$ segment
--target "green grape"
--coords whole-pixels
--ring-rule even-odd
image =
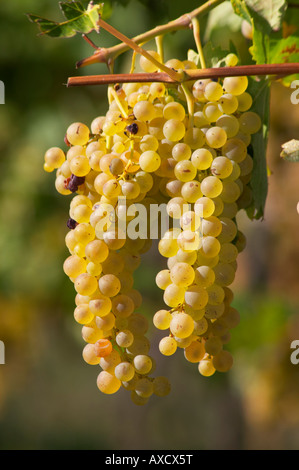
[[[170,312],[166,310],[163,309],[156,312],[153,318],[153,323],[157,329],[162,330],[164,330],[169,329],[172,316]]]
[[[187,229],[187,230],[182,231],[179,235],[177,239],[178,247],[184,251],[188,252],[191,251],[198,250],[200,246],[200,239],[199,234],[198,232]]]
[[[177,162],[190,159],[192,151],[191,150],[190,146],[185,143],[176,143],[172,148],[172,156]]]
[[[202,195],[200,182],[193,180],[192,181],[186,182],[182,185],[180,191],[181,195],[186,202],[191,203],[195,203]]]
[[[205,349],[202,343],[198,341],[193,341],[189,346],[185,348],[184,353],[184,355],[187,361],[192,363],[196,363],[203,359],[203,358],[205,354]]]
[[[166,120],[173,119],[181,121],[183,121],[185,117],[185,110],[183,106],[179,103],[174,101],[173,102],[167,103],[164,108],[163,111],[163,115]]]
[[[98,365],[99,363],[101,358],[96,356],[94,350],[94,345],[89,343],[87,343],[84,347],[82,353],[83,358],[86,363],[90,365]]]
[[[213,375],[214,374],[216,370],[213,365],[211,359],[205,359],[205,358],[201,360],[198,365],[198,370],[201,375],[205,377],[209,377]]]
[[[149,92],[153,98],[159,98],[164,96],[165,94],[166,89],[164,84],[160,82],[154,82],[150,84]],[[159,59],[160,61],[162,60],[160,59]]]
[[[118,346],[123,347],[121,348],[126,348],[130,347],[133,343],[134,339],[134,337],[131,331],[127,329],[123,329],[125,330],[120,330],[116,335],[115,340]]]
[[[232,94],[228,93],[224,93],[218,102],[218,107],[223,114],[230,115],[234,113],[235,113],[238,108],[239,100],[238,102],[239,96],[238,98]]]
[[[212,286],[215,280],[215,274],[212,268],[208,266],[203,265],[198,267],[195,270],[195,274],[194,283],[200,287],[202,287],[206,288]]]
[[[235,181],[223,181],[223,189],[221,195],[223,202],[227,203],[231,203],[236,202],[238,198],[239,198],[241,193],[240,189],[238,185]]]
[[[220,234],[222,230],[222,225],[219,219],[213,215],[208,218],[204,218],[202,221],[202,227],[201,225],[202,234],[203,236],[207,236],[218,237]]]
[[[220,250],[219,255],[219,259],[220,263],[223,263],[227,264],[232,262],[236,260],[238,255],[238,250],[234,244],[230,243],[223,243]]]
[[[109,314],[103,317],[96,317],[95,319],[97,327],[102,330],[107,331],[111,330],[115,325],[115,316],[112,314],[114,313],[109,313]]]
[[[216,217],[217,217],[222,214],[224,206],[224,204],[221,198],[221,195],[213,199],[215,206],[214,213],[212,214]]]
[[[238,96],[245,92],[247,88],[248,84],[248,80],[247,76],[240,76],[236,77],[225,77],[223,81],[223,87],[227,93],[229,93]]]
[[[185,293],[185,301],[187,305],[191,308],[195,310],[200,310],[204,308],[208,302],[208,295],[205,289],[197,285],[193,285],[188,288]]]
[[[63,265],[63,269],[66,275],[70,277],[70,278],[74,278],[85,272],[87,264],[85,260],[80,257],[76,255],[73,255],[68,257],[65,261]]]
[[[44,158],[48,166],[54,170],[55,169],[60,168],[65,161],[65,154],[60,148],[56,147],[52,147],[46,151]]]
[[[139,160],[139,164],[142,171],[152,173],[158,169],[161,163],[161,159],[158,153],[154,151],[146,151],[141,154]]]
[[[158,70],[158,66],[149,60],[148,58],[141,55],[139,61],[140,66],[143,71],[147,73],[151,73],[159,71]],[[156,61],[161,62],[161,58],[159,54],[159,53],[154,50],[148,50],[147,53],[148,54],[156,60]]]
[[[152,395],[154,390],[152,381],[145,377],[143,378],[139,378],[135,386],[135,391],[137,395],[143,398],[147,398],[151,396]]]
[[[94,316],[90,310],[88,304],[81,304],[76,307],[74,311],[74,318],[78,324],[86,325],[91,322],[94,318]]]
[[[252,104],[253,101],[251,95],[247,92],[245,92],[238,96],[237,101],[238,99],[238,110],[239,112],[243,112],[247,111],[251,108]]]
[[[218,118],[216,122],[216,126],[218,126],[222,128],[225,132],[227,136],[227,138],[231,138],[237,135],[239,131],[239,127],[240,127],[239,121],[235,116],[226,114],[224,114],[219,118]]]
[[[225,59],[226,66],[230,67],[232,66],[236,66],[238,63],[238,58],[236,54],[232,53],[231,53],[227,55]]]
[[[224,300],[225,294],[223,289],[222,286],[221,286],[217,284],[213,284],[213,285],[207,288],[208,299],[208,303],[212,305],[216,305],[221,304]],[[217,277],[215,272],[215,282],[217,282]],[[214,273],[216,268],[217,267],[214,267]]]
[[[124,294],[120,294],[115,297],[113,297],[112,302],[112,306],[111,308],[113,313],[118,317],[122,318],[126,318],[130,316],[133,312],[134,310],[134,303],[132,299],[128,296]]]
[[[196,177],[197,171],[190,160],[184,160],[179,162],[175,165],[174,172],[175,176],[179,181],[186,182],[191,181]]]
[[[191,161],[194,167],[198,170],[205,170],[209,168],[210,167],[213,160],[213,157],[210,151],[204,148],[198,148],[193,152],[191,157]]]
[[[235,222],[230,219],[226,217],[220,217],[220,220],[222,225],[222,229],[221,233],[218,237],[219,242],[222,243],[229,243],[233,241],[236,236],[238,231]]]
[[[176,119],[170,119],[165,122],[165,123],[163,127],[163,133],[166,139],[167,139],[173,142],[177,142],[181,140],[184,137],[185,133],[185,125],[180,121]]]
[[[150,347],[150,343],[146,336],[142,335],[134,335],[134,340],[132,344],[128,347],[127,346],[126,351],[129,355],[129,357],[131,357],[139,355],[147,355],[149,352]]]
[[[240,131],[246,134],[252,134],[256,133],[261,129],[262,125],[262,123],[261,119],[257,113],[249,111],[242,113],[239,119],[240,129]]]
[[[80,155],[73,158],[72,159],[70,163],[70,169],[73,175],[80,177],[85,176],[89,173],[89,172],[91,168],[90,167],[89,161],[87,157],[82,155]]]
[[[208,83],[205,88],[204,95],[207,101],[218,101],[221,97],[223,94],[223,90],[221,85],[220,84],[220,83],[212,81],[213,82]]]
[[[85,124],[78,122],[76,122],[71,124],[68,128],[66,132],[66,136],[68,141],[72,145],[84,145],[88,142],[90,133],[89,129]]]
[[[132,380],[135,374],[135,370],[133,366],[130,362],[122,362],[116,366],[114,370],[115,377],[119,380],[123,382],[128,382]]]
[[[119,389],[121,385],[121,381],[118,379],[113,375],[106,371],[101,371],[97,378],[97,385],[100,391],[105,394],[112,394],[116,393]]]
[[[240,176],[246,176],[250,174],[252,172],[254,163],[252,158],[248,153],[246,157],[242,162],[239,163],[240,171]]]
[[[93,276],[87,273],[83,273],[78,276],[77,276],[75,280],[74,285],[76,292],[82,295],[87,295],[87,296],[91,295],[96,291],[97,287],[97,279]]]
[[[224,179],[231,175],[231,174],[233,170],[233,166],[231,160],[224,156],[219,156],[214,159],[211,165],[211,173],[221,179]]]
[[[202,111],[197,111],[196,113],[195,111],[193,118],[194,126],[199,128],[206,127],[209,125],[209,122]]]
[[[161,255],[168,258],[175,255],[179,249],[178,244],[176,239],[166,238],[160,240],[158,246],[158,250]]]
[[[225,182],[232,181],[236,181],[239,177],[241,172],[240,167],[240,163],[242,163],[243,162],[237,163],[233,160],[230,160],[232,164],[232,171],[230,175],[225,179]]]
[[[194,321],[194,329],[193,331],[194,335],[199,336],[203,335],[207,330],[208,328],[208,323],[205,317],[202,318]]]
[[[235,138],[232,138],[227,140],[227,141],[222,148],[222,152],[224,156],[227,156],[230,160],[234,160],[237,164],[238,163],[242,161],[246,158],[247,152],[247,148],[243,141],[239,139]]]
[[[171,268],[170,272],[170,276],[171,282],[175,284],[180,287],[186,287],[192,284],[194,280],[195,275],[194,270],[188,263],[178,262]]]
[[[210,83],[211,83],[211,79],[201,79],[199,80],[198,80],[193,84],[192,91],[193,96],[199,101],[205,101],[206,99],[204,94],[206,86]]]
[[[176,337],[180,339],[183,339],[189,337],[192,333],[194,329],[194,322],[191,316],[185,313],[181,312],[176,312],[172,314],[172,319],[170,323],[170,330],[172,334]]]
[[[220,244],[219,239],[211,236],[207,236],[202,238],[202,245],[200,249],[200,253],[204,255],[205,257],[210,258],[214,258],[219,254],[221,245]],[[222,226],[222,230],[223,232],[223,228]],[[222,224],[224,223],[223,221]]]
[[[163,269],[165,270],[161,270],[157,275],[155,280],[156,282],[156,284],[160,289],[165,290],[167,286],[169,286],[172,282],[170,275],[170,270],[168,269]]]
[[[200,129],[196,127],[192,127],[188,129],[187,130],[184,137],[184,142],[193,150],[203,146],[205,143],[205,136],[204,132]]]
[[[189,230],[193,231],[197,231],[200,228],[201,224],[201,218],[193,211],[187,211],[181,216],[180,221],[180,225],[183,231]]]
[[[231,368],[233,364],[233,358],[230,352],[222,350],[214,356],[212,361],[215,369],[220,372],[228,372]]]
[[[235,271],[231,264],[225,263],[220,263],[214,268],[215,276],[215,282],[219,284],[221,286],[228,286],[233,283],[233,282],[235,278]]]
[[[157,151],[159,146],[159,142],[155,136],[149,134],[145,134],[140,141],[139,145],[141,152],[141,153],[149,150],[153,151]]]
[[[226,203],[223,205],[223,209],[221,213],[221,216],[224,217],[231,219],[232,219],[237,215],[238,209],[238,205],[234,202],[232,203]]]
[[[148,101],[142,100],[143,101],[138,101],[135,105],[133,109],[134,117],[135,115],[136,119],[143,122],[150,121],[155,118],[155,109],[153,105],[153,104]]]
[[[140,188],[139,183],[133,180],[128,180],[130,181],[123,181],[121,188],[122,195],[126,197],[127,199],[132,200],[130,199],[135,199],[139,196],[140,192]]]
[[[206,340],[204,346],[206,351],[209,355],[213,356],[217,354],[221,351],[223,346],[220,338],[216,336],[212,336]]]
[[[208,197],[201,197],[195,201],[194,208],[195,213],[201,217],[207,218],[214,214],[215,206],[214,200]]]
[[[178,306],[183,303],[184,299],[185,291],[185,289],[176,285],[176,284],[173,283],[166,287],[166,288],[164,292],[163,298],[166,305],[172,308]]]
[[[196,251],[192,251],[186,252],[180,249],[179,249],[176,255],[175,260],[176,262],[180,262],[187,263],[191,265],[193,265],[195,262],[197,258],[197,253]]]
[[[225,310],[225,306],[223,302],[221,303],[208,303],[206,307],[205,308],[205,316],[207,319],[214,320],[220,318],[223,314]]]
[[[100,317],[104,317],[104,316],[109,314],[111,310],[112,304],[112,303],[109,297],[100,294],[94,299],[90,300],[89,305],[90,311],[95,315]]]
[[[209,102],[204,106],[203,110],[203,114],[206,120],[210,123],[216,122],[218,118],[222,115],[222,111],[221,110],[216,102]]]
[[[174,354],[176,352],[177,348],[177,344],[174,338],[169,336],[162,338],[159,343],[159,349],[161,353],[162,354],[166,356],[170,356]]]
[[[113,274],[106,274],[102,276],[101,276],[98,282],[99,287],[100,291],[104,296],[113,297],[119,293],[121,286],[121,284],[119,278]]]
[[[222,191],[223,187],[223,185],[221,181],[218,177],[214,176],[208,176],[202,180],[201,185],[201,190],[203,195],[209,198],[214,198],[220,195]]]
[[[144,354],[139,354],[141,355],[136,355],[133,360],[133,364],[135,369],[137,373],[142,374],[140,375],[148,374],[152,368],[152,361],[150,357],[149,356]]]

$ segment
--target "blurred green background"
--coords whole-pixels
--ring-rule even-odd
[[[43,172],[43,154],[49,146],[62,146],[66,128],[71,122],[80,121],[87,123],[107,110],[106,87],[65,88],[68,76],[106,72],[103,64],[76,71],[75,62],[94,52],[79,35],[66,41],[37,37],[37,30],[24,14],[32,13],[61,21],[58,3],[51,0],[12,0],[0,3],[0,78],[6,86],[6,103],[0,107],[0,195],[1,199],[0,258],[0,338],[6,345],[6,364],[0,366],[0,449],[297,449],[299,445],[299,367],[290,363],[290,341],[299,338],[299,250],[297,240],[299,221],[297,212],[299,165],[280,161],[280,145],[298,135],[299,107],[291,104],[289,91],[277,83],[272,85],[270,142],[268,150],[269,192],[264,221],[249,222],[242,212],[239,217],[240,226],[248,240],[247,249],[240,255],[237,278],[233,286],[235,297],[233,305],[241,311],[241,323],[233,332],[229,347],[236,359],[231,373],[205,378],[200,376],[195,365],[186,362],[180,349],[172,358],[164,358],[156,351],[161,334],[150,327],[151,353],[157,362],[157,372],[168,376],[172,383],[172,392],[166,399],[153,397],[145,408],[131,404],[127,391],[121,390],[114,396],[103,396],[96,387],[97,368],[86,364],[82,358],[83,342],[78,325],[73,319],[74,287],[62,271],[62,263],[68,255],[64,243],[70,198],[60,196],[54,189],[54,175]],[[199,6],[196,0],[153,2],[116,2],[109,23],[131,37]],[[142,312],[150,318],[161,305],[163,295],[155,286],[155,275],[165,264],[154,248],[145,258],[136,278],[136,286],[144,295]],[[239,32],[240,21],[231,14],[220,15],[203,22],[214,43],[226,46],[231,38],[245,63],[249,61],[248,42]],[[166,58],[184,59],[189,48],[194,48],[191,31],[181,31],[166,38]],[[103,30],[99,36],[90,35],[102,47],[117,43]],[[125,54],[117,63],[117,71],[128,71],[131,54]]]

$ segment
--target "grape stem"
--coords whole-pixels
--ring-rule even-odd
[[[192,19],[207,14],[212,9],[224,1],[225,0],[210,0],[208,1],[191,12],[183,15],[178,18],[167,23],[156,27],[148,31],[133,38],[131,44],[128,44],[127,40],[124,40],[126,37],[120,38],[120,33],[113,28],[114,32],[112,32],[112,27],[110,27],[110,33],[112,34],[117,33],[116,37],[122,41],[120,44],[109,48],[98,48],[96,52],[91,56],[81,60],[76,65],[77,68],[97,63],[105,63],[109,66],[110,60],[114,61],[119,55],[127,51],[132,47],[134,49],[135,45],[142,43],[145,43],[153,39],[157,36],[183,29],[187,29],[192,27]],[[106,29],[107,23],[100,19],[99,21],[99,25]],[[134,48],[133,43],[135,43]]]
[[[198,20],[195,16],[192,20],[193,30],[193,34],[195,42],[197,49],[198,54],[200,63],[202,69],[206,69],[206,65],[203,50],[200,35],[200,25]]]
[[[134,40],[130,39],[122,33],[112,26],[100,18],[98,21],[99,26],[106,30],[114,36],[121,40],[125,44],[135,52],[140,54],[155,65],[156,65],[158,69],[162,70],[171,78],[175,81],[179,81],[181,77],[181,74],[163,64],[150,55],[147,51],[141,48]],[[115,57],[112,59],[115,60]]]
[[[178,80],[181,82],[206,78],[219,78],[235,76],[263,76],[274,75],[281,77],[293,74],[299,73],[299,63],[285,63],[281,64],[266,64],[248,65],[229,67],[220,67],[201,69],[193,69],[185,70],[183,80]],[[153,82],[176,83],[178,82],[172,79],[169,75],[163,72],[155,73],[142,73],[120,74],[111,74],[70,77],[67,83],[67,87],[75,86],[98,85],[103,84]]]

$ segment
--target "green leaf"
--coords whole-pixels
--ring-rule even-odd
[[[298,140],[292,139],[293,140],[289,141],[282,145],[282,149],[283,149],[280,154],[281,157],[286,160],[292,162],[298,162],[299,160],[299,142]]]
[[[262,129],[257,133],[252,135],[251,143],[252,155],[254,163],[252,174],[251,183],[250,183],[253,193],[253,204],[247,209],[247,213],[250,218],[258,219],[263,217],[268,188],[268,178],[266,158],[266,153],[268,137],[269,123],[270,93],[270,80],[264,79],[257,81],[252,78],[249,78],[249,82],[248,91],[253,98],[253,104],[250,110],[257,113],[262,118]]]
[[[224,50],[220,47],[214,47],[211,42],[212,41],[208,41],[203,48],[203,51],[206,62],[207,67],[221,67],[226,65],[224,60],[227,55],[228,55],[230,51],[226,50]]]
[[[287,3],[286,0],[231,0],[232,5],[235,12],[244,19],[250,22],[252,19],[254,23],[263,27],[265,33],[270,33],[271,30],[277,31],[281,28],[282,24],[283,17],[287,7]]]
[[[55,22],[35,15],[29,14],[28,16],[31,21],[37,24],[41,32],[40,34],[52,37],[72,37],[78,32],[87,34],[93,30],[99,31],[99,27],[97,23],[102,7],[102,4],[98,4],[94,5],[91,1],[86,9],[80,1],[73,1],[69,2],[60,2],[60,7],[67,21],[59,22]]]

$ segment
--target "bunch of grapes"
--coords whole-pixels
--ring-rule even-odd
[[[44,169],[49,172],[56,170],[56,190],[63,195],[76,195],[71,199],[68,223],[69,230],[64,241],[71,255],[65,260],[64,270],[74,284],[76,292],[74,318],[82,327],[82,336],[86,344],[83,350],[83,358],[88,364],[101,366],[96,385],[103,393],[113,394],[122,387],[129,390],[134,404],[145,404],[152,394],[165,397],[171,389],[166,377],[152,377],[155,367],[147,337],[148,321],[138,311],[143,297],[134,287],[133,273],[140,266],[141,256],[152,247],[152,226],[158,226],[160,240],[158,246],[159,253],[167,260],[167,266],[157,274],[156,283],[164,292],[163,299],[166,307],[152,315],[155,328],[168,331],[159,344],[159,351],[168,357],[183,348],[186,360],[198,364],[198,371],[206,377],[217,371],[224,372],[232,368],[232,355],[222,347],[229,342],[231,329],[239,324],[239,313],[232,307],[233,293],[229,287],[235,279],[238,253],[244,249],[246,241],[235,221],[238,211],[249,206],[253,198],[250,183],[253,161],[248,151],[252,135],[260,130],[261,122],[259,116],[251,111],[252,99],[247,91],[248,77],[226,77],[222,81],[207,79],[168,85],[159,82],[145,83],[130,83],[108,87],[109,108],[106,115],[96,117],[89,127],[82,123],[72,123],[66,131],[65,142],[68,147],[66,153],[59,147],[50,148],[45,155]],[[165,204],[169,224],[166,231],[162,232],[160,219],[152,207]],[[194,62],[171,59],[165,65],[176,70],[196,68]],[[142,56],[139,64],[145,72],[155,72],[158,68]],[[235,65],[236,57],[231,53],[227,58],[228,64]],[[149,53],[159,60],[158,52]]]

